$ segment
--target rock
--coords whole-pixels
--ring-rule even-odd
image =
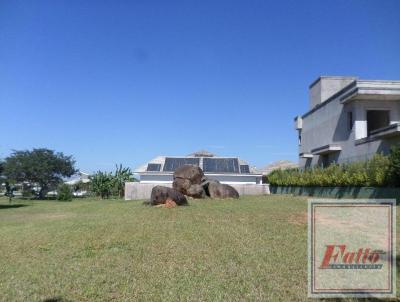
[[[186,191],[188,196],[195,198],[207,198],[206,193],[204,189],[201,185],[195,184],[193,185],[191,185],[189,189]]]
[[[221,184],[217,182],[213,181],[210,181],[208,185],[208,189],[207,190],[211,198],[239,198],[239,194],[238,193],[233,187],[226,184]]]
[[[173,188],[178,191],[185,195],[195,198],[202,198],[206,197],[205,191],[201,185],[205,177],[203,171],[198,166],[188,165],[184,165],[179,168],[174,172],[173,179],[174,179],[173,184]]]
[[[191,165],[186,165],[179,167],[174,173],[174,180],[175,178],[188,179],[191,183],[192,184],[200,184],[202,179],[204,176],[204,174],[201,168],[197,166]]]
[[[173,188],[177,191],[181,193],[190,197],[197,198],[206,198],[208,195],[212,198],[239,198],[238,192],[232,187],[228,185],[219,183],[219,181],[207,178],[204,174],[200,167],[191,165],[184,165],[177,169],[174,174]]]
[[[206,177],[205,176],[202,180],[201,186],[202,185],[204,187],[208,186],[209,184],[210,183],[212,182],[217,183],[221,183],[217,180],[213,179],[209,179]]]
[[[175,178],[173,182],[173,188],[185,195],[188,195],[187,192],[191,186],[192,185],[189,179],[177,178]]]
[[[165,204],[168,199],[172,200],[173,201],[178,205],[187,205],[188,203],[186,198],[183,194],[176,190],[172,188],[161,186],[156,186],[152,188],[150,204],[153,205]]]

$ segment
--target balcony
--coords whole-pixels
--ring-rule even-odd
[[[304,153],[306,152],[302,153],[299,154],[300,158],[313,158],[313,154],[309,153]]]
[[[342,150],[341,146],[333,144],[329,144],[327,145],[310,150],[312,151],[310,152],[314,155],[324,155],[332,153],[339,152]]]
[[[400,123],[396,123],[388,126],[377,129],[370,132],[370,137],[380,138],[384,138],[389,137],[400,135]]]

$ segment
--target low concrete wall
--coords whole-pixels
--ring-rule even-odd
[[[153,187],[159,185],[170,187],[172,187],[172,184],[143,183],[137,182],[126,182],[125,185],[125,200],[137,200],[150,199],[151,193]],[[270,194],[269,188],[269,184],[245,184],[241,185],[237,184],[232,185],[238,192],[240,196],[249,195],[261,195]]]
[[[135,200],[146,199],[150,199],[152,188],[156,186],[156,185],[160,185],[168,187],[172,187],[172,184],[158,184],[150,183],[130,182],[126,182],[125,185],[125,200]]]
[[[270,194],[269,185],[267,184],[230,184],[230,186],[234,187],[238,192],[240,196],[253,195],[263,195]]]
[[[400,200],[400,188],[384,187],[309,187],[287,186],[270,186],[270,190],[272,194],[290,194],[304,196],[309,196],[331,198],[377,198],[396,199],[398,203]]]

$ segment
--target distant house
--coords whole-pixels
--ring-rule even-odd
[[[70,185],[74,185],[79,183],[80,182],[85,183],[89,183],[90,181],[90,174],[80,171],[74,175],[66,181],[63,183]]]
[[[302,115],[295,118],[295,124],[299,137],[299,167],[308,167],[316,165],[327,166],[332,163],[341,163],[368,159],[378,152],[388,154],[391,145],[400,143],[400,81],[376,80],[361,80],[354,77],[319,77],[310,85],[309,90],[310,100],[309,111]]]
[[[267,175],[271,173],[272,171],[281,169],[282,170],[290,169],[294,168],[298,168],[299,166],[298,164],[288,160],[281,160],[269,164],[262,168],[256,170],[263,175]]]
[[[76,196],[84,196],[88,194],[88,190],[87,188],[90,182],[90,174],[80,171],[74,175],[66,181],[64,183],[73,187],[78,185],[79,184],[84,184],[81,187],[74,190],[73,195]]]
[[[173,180],[173,174],[176,169],[184,165],[194,165],[200,167],[208,178],[217,180],[222,183],[231,184],[261,184],[262,179],[262,175],[258,173],[254,173],[247,162],[237,157],[218,157],[207,151],[200,151],[184,156],[159,156],[151,160],[147,163],[133,171],[140,176],[140,183],[150,183],[163,184],[167,183],[171,184]]]

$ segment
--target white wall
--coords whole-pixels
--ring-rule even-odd
[[[261,183],[261,177],[249,174],[250,175],[227,175],[205,174],[208,178],[220,181],[221,183],[232,184],[254,184]],[[158,174],[140,174],[140,183],[172,183],[173,179],[173,175],[171,174],[162,175]]]

